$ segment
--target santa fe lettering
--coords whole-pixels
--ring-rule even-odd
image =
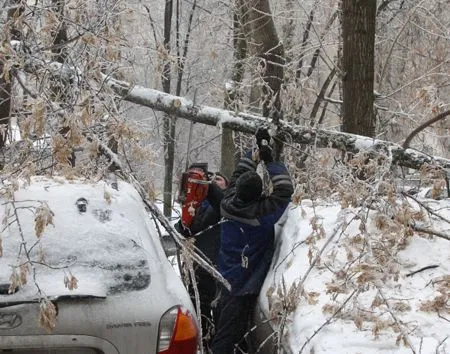
[[[151,325],[151,323],[146,321],[137,321],[133,323],[110,323],[106,324],[106,328],[108,329],[121,328],[142,327],[150,327]]]

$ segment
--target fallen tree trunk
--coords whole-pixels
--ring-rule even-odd
[[[270,122],[261,116],[238,112],[234,112],[212,107],[193,104],[190,100],[155,90],[139,86],[131,86],[127,83],[105,77],[105,83],[126,101],[144,106],[195,122],[227,128],[248,133],[254,133],[259,126]],[[353,153],[365,151],[369,153],[383,152],[391,159],[393,164],[414,169],[418,169],[425,164],[437,165],[445,169],[450,169],[450,160],[440,157],[431,156],[410,148],[404,149],[399,145],[394,143],[337,131],[319,130],[293,125],[281,120],[278,129],[290,136],[292,142],[311,145],[321,148],[333,148]]]
[[[102,74],[104,83],[125,100],[198,123],[217,126],[247,133],[254,133],[259,126],[270,123],[268,119],[261,116],[238,112],[233,112],[218,108],[193,104],[190,100],[181,97],[168,94],[160,91],[139,86],[116,80],[109,76]],[[443,157],[431,156],[410,148],[404,149],[401,145],[389,142],[352,134],[335,131],[321,130],[290,124],[281,120],[278,125],[278,129],[289,136],[291,142],[301,144],[312,145],[319,148],[332,148],[356,154],[364,151],[371,153],[384,152],[391,160],[393,164],[418,170],[425,164],[435,165],[450,170],[450,160]],[[77,81],[81,73],[78,69],[57,63],[47,63],[36,60],[32,60],[27,66],[30,73],[39,67],[44,65],[52,75],[67,77]],[[11,45],[19,52],[21,43],[17,41],[11,41]]]

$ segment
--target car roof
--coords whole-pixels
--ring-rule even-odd
[[[160,261],[161,253],[157,247],[153,247],[151,238],[152,230],[147,213],[138,192],[128,183],[119,180],[117,190],[104,181],[69,180],[63,178],[31,177],[30,183],[20,182],[18,190],[14,192],[14,203],[3,197],[0,212],[0,219],[4,221],[2,236],[3,255],[0,259],[0,285],[9,284],[14,268],[20,277],[21,266],[28,271],[26,284],[21,285],[16,293],[11,295],[0,295],[0,302],[21,299],[29,299],[39,297],[36,284],[32,281],[35,275],[37,284],[44,294],[48,296],[80,295],[103,296],[119,292],[137,290],[147,287],[150,282],[150,273],[149,263],[156,263]],[[72,275],[77,281],[77,288],[72,290],[67,287],[67,280],[73,280]],[[48,222],[39,238],[39,227]],[[23,246],[27,248],[30,258],[26,257]]]

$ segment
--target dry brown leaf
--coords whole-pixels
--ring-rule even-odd
[[[45,104],[41,101],[36,101],[32,106],[33,117],[35,125],[34,126],[36,135],[40,137],[44,135],[45,131]]]
[[[69,290],[73,290],[78,288],[78,281],[76,277],[71,274],[69,275],[71,276],[67,276],[67,274],[64,278],[64,283],[65,287],[69,289]]]
[[[15,293],[16,289],[20,284],[20,277],[17,273],[16,269],[14,268],[10,277],[10,285],[8,290],[8,294],[12,294]]]
[[[57,313],[55,305],[50,301],[47,299],[42,299],[40,303],[39,324],[42,328],[46,329],[47,332],[50,333],[52,332],[56,325],[56,319]]]
[[[49,224],[53,225],[53,219],[54,213],[45,205],[41,205],[41,206],[37,208],[36,212],[35,221],[35,231],[37,238],[41,237],[45,229]]]
[[[24,263],[19,267],[20,285],[22,285],[22,286],[27,284],[27,274],[30,272],[28,263]]]

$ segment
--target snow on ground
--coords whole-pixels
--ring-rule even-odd
[[[372,209],[344,207],[337,203],[303,200],[299,205],[290,207],[278,233],[277,249],[271,269],[261,293],[260,301],[267,312],[271,311],[273,315],[282,311],[282,304],[294,304],[294,310],[287,314],[285,325],[289,346],[293,353],[336,354],[414,353],[429,354],[439,354],[450,353],[450,240],[413,231],[403,222],[409,217],[422,220],[420,226],[450,236],[450,199],[437,200],[421,199],[425,206],[434,212],[419,206],[413,199],[406,198],[404,203],[399,204],[391,210],[398,222],[386,217]],[[438,266],[409,275],[413,272],[427,266]]]

